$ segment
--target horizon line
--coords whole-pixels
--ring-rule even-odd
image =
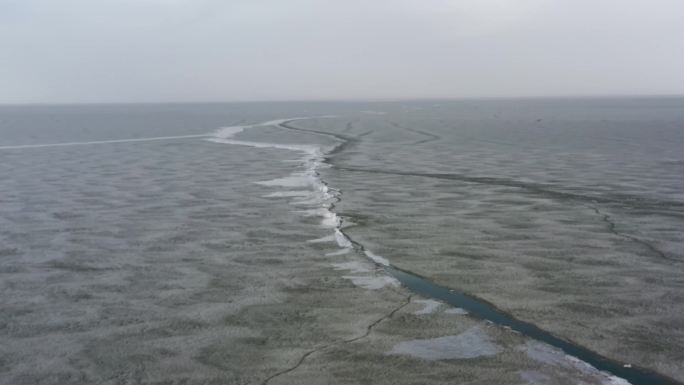
[[[195,101],[189,100],[170,101],[158,100],[122,101],[76,101],[54,102],[0,102],[0,106],[62,106],[85,105],[132,105],[136,104],[153,105],[194,104],[245,104],[268,103],[384,103],[411,102],[450,101],[469,101],[478,100],[482,101],[493,100],[536,100],[549,99],[556,100],[579,99],[623,99],[684,98],[684,93],[675,93],[671,94],[584,94],[521,96],[484,96],[406,97],[391,98],[387,97],[369,98],[349,98],[289,99],[258,99],[236,100],[199,100]]]

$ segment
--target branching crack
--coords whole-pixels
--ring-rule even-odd
[[[314,348],[304,353],[293,366],[282,370],[275,373],[263,380],[262,385],[268,385],[272,380],[297,370],[306,360],[306,359],[314,354],[335,346],[351,343],[358,341],[369,336],[374,328],[384,321],[390,319],[399,311],[410,303],[412,297],[410,294],[402,303],[394,308],[388,313],[369,324],[363,334],[349,339],[340,340]],[[330,137],[341,142],[326,154],[331,155],[341,151],[350,145],[358,143],[359,139],[351,137],[345,135],[335,134],[323,131],[304,129],[296,127],[285,122],[280,124],[281,127],[292,130],[313,133]],[[329,209],[334,211],[335,203],[331,203]],[[339,202],[341,198],[337,195],[334,202]],[[321,179],[321,182],[328,186],[327,182]],[[351,129],[351,123],[349,123],[346,128]]]
[[[397,128],[401,129],[417,134],[424,136],[426,139],[419,140],[412,143],[414,145],[426,143],[434,141],[441,140],[441,137],[437,135],[428,132],[413,128],[403,126],[395,122],[388,122],[393,126]]]
[[[399,311],[409,304],[410,304],[413,295],[409,295],[402,304],[401,304],[395,308],[390,312],[367,326],[365,333],[360,336],[350,339],[341,342],[345,344],[352,343],[367,337],[373,331],[371,330],[384,321],[391,318]]]
[[[533,194],[563,201],[590,202],[609,204],[640,209],[659,210],[661,215],[666,215],[665,210],[676,211],[668,214],[675,215],[684,209],[684,202],[647,198],[640,196],[617,193],[597,195],[589,193],[578,193],[576,188],[568,187],[561,189],[551,184],[532,183],[503,178],[475,176],[453,173],[435,173],[412,171],[407,171],[338,165],[332,164],[335,168],[342,171],[403,176],[410,176],[457,181],[476,184],[519,188]]]
[[[597,215],[601,216],[602,220],[606,223],[606,226],[609,232],[615,235],[632,241],[643,246],[648,249],[651,253],[656,255],[661,258],[671,261],[676,262],[681,262],[680,260],[671,257],[666,254],[661,250],[655,246],[651,243],[632,235],[621,232],[617,230],[617,226],[615,222],[610,215],[605,213],[601,211],[595,206],[589,206],[594,210]]]
[[[647,384],[657,383],[668,384],[679,384],[674,380],[660,375],[654,372],[620,364],[580,346],[557,337],[531,324],[512,318],[484,301],[477,298],[456,293],[452,294],[452,290],[438,286],[427,280],[407,271],[391,266],[385,268],[394,270],[393,277],[397,273],[409,275],[437,291],[429,297],[442,300],[447,296],[450,300],[454,294],[455,302],[445,301],[451,304],[474,300],[478,308],[484,306],[484,310],[475,313],[489,320],[503,316],[504,325],[512,324],[526,335],[573,354],[598,368],[629,380],[638,380],[632,383]],[[674,211],[684,209],[684,203],[676,201],[668,201],[621,194],[599,196],[555,190],[551,184],[535,184],[498,178],[470,176],[459,174],[428,173],[347,167],[335,165],[332,158],[326,157],[322,160],[339,170],[370,173],[414,176],[453,180],[464,182],[491,185],[514,187],[526,190],[530,193],[543,195],[560,200],[567,200],[586,205],[590,202],[594,204],[606,203],[626,207]],[[265,379],[261,385],[266,385],[272,380],[298,369],[311,355],[332,347],[355,342],[367,337],[377,325],[390,318],[411,302],[410,294],[406,300],[382,317],[369,324],[360,336],[323,345],[308,351],[302,355],[294,366],[276,373]],[[609,215],[602,212],[596,206],[589,206],[599,215],[606,224],[609,232],[617,236],[628,239],[645,247],[660,257],[671,261],[684,262],[668,256],[652,244],[637,237],[618,231],[616,224]],[[341,142],[326,155],[338,154],[346,147],[360,143],[360,137],[353,137],[321,131],[303,129],[292,126],[285,122],[279,126],[288,129],[313,133],[331,137]],[[362,255],[365,247],[345,234],[357,252]],[[336,198],[336,202],[340,201],[341,190]],[[329,208],[334,210],[334,202]],[[410,285],[405,285],[414,292]]]
[[[406,306],[411,302],[412,297],[410,294],[403,302],[388,313],[379,318],[367,326],[363,334],[359,336],[349,339],[336,341],[328,344],[317,347],[304,353],[294,365],[273,374],[265,379],[261,384],[266,385],[276,378],[292,372],[296,370],[305,362],[307,358],[314,354],[335,346],[351,343],[355,342],[367,337],[371,333],[374,328],[384,321],[392,318],[395,314]]]

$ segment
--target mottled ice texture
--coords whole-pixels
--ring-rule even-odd
[[[384,274],[382,264],[411,270],[444,286],[480,296],[512,314],[605,355],[682,378],[681,290],[683,248],[682,127],[684,106],[681,99],[544,101],[478,101],[433,103],[176,105],[116,106],[0,106],[0,260],[0,385],[146,383],[259,383],[280,372],[269,384],[375,383],[379,385],[449,383],[462,378],[480,384],[618,384],[622,382],[563,355],[528,346],[526,338],[493,325],[471,332],[478,318],[449,316],[451,309],[418,316],[407,291]],[[295,126],[351,137],[348,145],[329,155],[325,153],[341,142],[325,135],[282,129],[274,117],[324,115],[333,112],[340,118],[297,120]],[[403,354],[387,354],[395,345],[431,357],[477,357],[436,362]]]
[[[684,157],[681,149],[684,142],[684,98],[673,99],[475,102],[444,102],[438,110],[426,105],[418,111],[409,102],[405,113],[392,110],[382,116],[367,115],[351,123],[340,122],[326,130],[361,136],[359,145],[333,158],[334,168],[322,171],[324,179],[345,194],[336,208],[360,226],[345,228],[345,232],[399,269],[409,270],[442,286],[477,296],[519,318],[620,362],[635,363],[678,379],[684,378],[684,333],[679,332],[683,315],[684,229]],[[314,128],[314,123],[300,122],[300,126]]]

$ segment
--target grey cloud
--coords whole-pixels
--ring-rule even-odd
[[[684,78],[680,70],[684,65],[684,23],[680,22],[684,4],[677,0],[376,0],[372,1],[350,0],[99,0],[0,0],[0,102],[84,102],[390,98],[632,94],[684,94]]]

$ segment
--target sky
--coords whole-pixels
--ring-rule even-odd
[[[680,0],[0,0],[0,103],[194,102],[213,101],[388,99],[633,95],[684,95],[684,1]]]

